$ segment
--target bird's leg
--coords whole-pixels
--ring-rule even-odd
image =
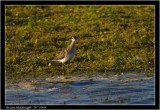
[[[62,75],[63,73],[63,62],[62,64]]]
[[[67,65],[67,71],[68,69],[68,63]]]
[[[65,75],[64,68],[63,62],[62,64],[62,74]]]

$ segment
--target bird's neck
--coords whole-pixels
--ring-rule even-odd
[[[71,47],[73,45],[74,46],[75,45],[75,41],[72,41],[71,43]]]

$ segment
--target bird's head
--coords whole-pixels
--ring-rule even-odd
[[[72,37],[72,42],[76,41],[75,40],[75,37]]]

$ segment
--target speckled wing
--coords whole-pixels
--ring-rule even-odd
[[[63,59],[64,58],[66,53],[64,49],[63,51],[59,52],[61,53],[59,54],[55,57],[55,60]]]

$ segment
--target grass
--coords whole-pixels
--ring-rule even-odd
[[[154,67],[154,6],[6,6],[6,26],[5,24],[6,32],[5,40],[6,52],[6,74],[8,78],[16,79],[30,77],[37,77],[43,75],[53,75],[57,74],[61,72],[61,65],[57,63],[49,61],[52,59],[64,48],[70,43],[69,41],[73,36],[77,36],[76,45],[76,53],[73,59],[69,62],[65,68],[67,74],[70,74],[78,72],[102,72],[116,70],[120,71],[127,70],[132,70],[153,71]]]

